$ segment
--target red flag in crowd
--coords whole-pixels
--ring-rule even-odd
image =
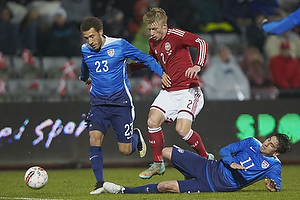
[[[6,83],[4,79],[2,78],[0,81],[0,96],[6,92]]]
[[[64,77],[61,77],[59,83],[57,90],[57,91],[60,96],[64,96],[66,92],[66,82]]]
[[[39,78],[40,77],[36,76],[32,83],[29,85],[29,89],[38,89],[39,85]]]
[[[24,49],[23,50],[21,58],[22,56],[22,62],[25,64],[31,65],[35,65],[35,59],[31,52],[27,49],[26,48]]]
[[[140,83],[137,89],[137,92],[146,96],[150,96],[149,95],[152,90],[152,87],[150,82],[147,77],[143,77],[143,78]]]
[[[0,68],[2,69],[6,69],[7,65],[6,67],[7,63],[6,58],[4,54],[0,51]]]
[[[75,66],[73,61],[71,60],[70,60],[68,61],[64,64],[63,63],[62,69],[64,74],[68,80],[72,80],[78,77],[77,76],[76,66]]]

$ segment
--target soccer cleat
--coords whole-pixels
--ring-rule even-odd
[[[257,24],[257,27],[262,30],[262,26],[267,23],[268,23],[268,19],[265,18]]]
[[[123,186],[117,185],[113,183],[109,182],[105,182],[103,185],[103,187],[105,190],[106,191],[109,193],[116,194],[120,193],[124,193],[124,189],[125,189]]]
[[[106,193],[106,192],[103,187],[103,182],[97,182],[96,186],[95,184],[95,189],[94,190],[89,193],[91,194],[97,194]]]
[[[163,175],[165,172],[165,167],[164,162],[155,162],[149,165],[151,166],[145,171],[140,173],[139,176],[140,178],[147,179],[151,178],[154,175]]]
[[[146,144],[143,137],[141,132],[139,128],[134,128],[133,131],[134,134],[138,134],[138,139],[137,152],[138,154],[141,158],[145,156],[146,154],[146,149],[147,151]]]
[[[214,160],[215,159],[213,154],[211,153],[206,153],[208,154],[207,159],[210,160]]]

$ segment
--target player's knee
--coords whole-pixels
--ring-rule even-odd
[[[183,136],[187,135],[188,132],[187,131],[183,126],[176,125],[175,129],[178,133],[180,136],[185,137]]]
[[[149,128],[157,128],[161,126],[161,125],[165,120],[164,115],[159,111],[151,109],[149,114],[147,123]]]
[[[158,191],[163,192],[166,190],[167,184],[164,182],[162,182],[158,184],[157,187]]]
[[[96,130],[93,130],[89,132],[90,140],[90,146],[100,146],[102,145],[102,141],[104,136],[101,132]]]
[[[171,156],[173,147],[172,149],[172,147],[165,147],[164,149],[163,147],[162,153],[163,157],[167,158],[168,160]]]
[[[164,182],[160,182],[157,187],[158,191],[163,192],[167,192],[172,190],[172,184],[169,183],[171,182],[165,181]]]
[[[149,117],[147,123],[148,127],[151,128],[155,128],[159,127],[159,125],[156,119],[155,121],[154,118]]]
[[[119,149],[119,150],[122,154],[126,156],[131,154],[131,149],[129,148],[122,148],[124,149]]]
[[[100,139],[96,137],[90,137],[90,146],[98,146],[100,143]]]

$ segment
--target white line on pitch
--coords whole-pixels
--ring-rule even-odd
[[[8,199],[23,200],[64,200],[62,199],[47,199],[35,198],[31,198],[17,197],[0,197],[0,199]]]

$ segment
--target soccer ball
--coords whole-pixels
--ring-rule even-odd
[[[39,189],[43,187],[44,187],[48,180],[48,176],[46,171],[41,167],[37,166],[33,166],[35,167],[31,167],[26,171],[24,179],[27,186],[33,189]]]

